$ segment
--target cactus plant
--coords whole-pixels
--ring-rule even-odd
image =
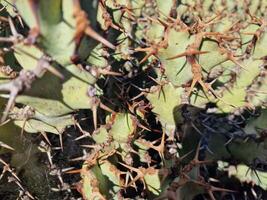
[[[20,149],[7,137],[10,132],[41,133],[49,144],[47,134],[59,134],[62,149],[64,147],[62,140],[68,135],[68,127],[74,128],[81,135],[74,140],[85,142],[79,148],[85,152],[83,156],[73,160],[81,160],[79,169],[71,169],[68,174],[80,174],[80,181],[76,184],[76,188],[84,199],[181,199],[208,198],[213,199],[243,197],[243,184],[251,184],[251,195],[256,199],[261,197],[253,193],[254,185],[266,191],[266,108],[267,102],[266,83],[266,12],[267,2],[258,0],[241,2],[226,0],[181,1],[171,0],[101,0],[97,1],[75,0],[48,0],[14,0],[10,2],[1,0],[0,65],[0,108],[2,116],[0,141],[5,151]],[[86,114],[84,119],[77,117],[82,113]],[[19,169],[20,163],[13,162],[14,166]],[[235,187],[235,180],[241,187]]]

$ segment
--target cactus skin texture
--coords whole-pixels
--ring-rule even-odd
[[[16,151],[13,155],[11,165],[19,169],[20,164],[19,153],[23,154],[23,147],[11,140],[9,135],[23,133],[58,134],[62,140],[68,132],[68,127],[76,127],[76,131],[82,134],[76,141],[86,141],[86,145],[79,147],[87,153],[82,157],[81,168],[68,171],[69,174],[80,173],[80,181],[76,184],[76,188],[85,200],[124,199],[177,199],[190,200],[195,198],[206,199],[244,199],[247,192],[244,188],[248,185],[251,189],[251,199],[260,199],[263,194],[254,192],[254,188],[267,189],[267,145],[267,15],[267,1],[204,0],[200,1],[177,0],[91,0],[14,0],[9,4],[2,0],[0,39],[0,109],[2,118],[0,128],[1,155],[11,150]],[[39,166],[34,159],[26,167],[34,166],[37,175],[41,176],[45,167]],[[81,126],[82,120],[76,117],[83,112],[87,113],[86,126]],[[42,186],[39,179],[35,185]],[[34,174],[28,172],[30,178]],[[39,189],[28,187],[34,191]]]

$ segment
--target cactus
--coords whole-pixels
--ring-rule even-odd
[[[223,195],[239,198],[244,196],[242,185],[247,184],[251,187],[250,195],[258,196],[252,192],[256,184],[261,190],[266,190],[266,107],[267,103],[266,82],[266,2],[258,0],[241,2],[236,1],[206,0],[201,1],[121,0],[101,0],[97,1],[73,0],[13,0],[13,2],[1,1],[1,8],[0,53],[0,109],[2,114],[0,132],[5,132],[4,136],[0,136],[0,143],[5,150],[1,154],[19,149],[7,136],[10,132],[21,133],[59,134],[62,149],[62,140],[68,133],[68,127],[76,127],[75,131],[82,135],[74,140],[85,142],[79,148],[85,152],[81,159],[80,168],[69,170],[68,174],[80,174],[80,182],[75,185],[83,199],[192,199],[200,197],[214,199],[224,198]],[[85,112],[86,126],[80,117]],[[20,163],[13,162],[14,166],[19,169]],[[239,187],[235,186],[238,181]]]

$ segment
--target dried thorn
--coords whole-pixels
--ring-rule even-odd
[[[257,90],[250,89],[249,91],[261,94],[267,94],[267,91]],[[253,108],[255,107],[247,106]]]
[[[193,50],[187,51],[185,52],[169,58],[166,59],[169,60],[170,60],[186,56],[190,56],[204,54],[209,53],[209,51],[203,51],[195,50],[191,49]]]
[[[142,96],[146,96],[147,94],[147,92],[141,92],[141,93],[131,99],[131,101],[133,101],[137,99]]]
[[[209,189],[208,193],[211,199],[212,200],[216,200],[216,198],[214,196],[212,191],[210,190]]]
[[[11,173],[13,177],[15,177],[20,183],[20,179],[18,177],[12,170],[9,166],[9,164],[7,164],[4,160],[0,158],[0,162],[4,165],[5,165],[5,171],[7,171]]]
[[[3,126],[11,121],[11,119],[8,119],[3,122],[1,124],[0,122],[0,126]]]
[[[61,192],[63,191],[59,188],[57,188],[51,187],[51,191],[56,192]]]
[[[63,172],[66,174],[75,174],[79,173],[79,175],[82,171],[82,169],[77,169],[75,170],[70,170]]]
[[[50,149],[57,150],[61,150],[61,147],[53,147]]]
[[[82,128],[79,123],[75,120],[75,125],[83,135],[90,135],[90,133],[82,129]]]
[[[62,171],[62,173],[66,173],[66,172],[71,170],[75,168],[73,167],[67,167],[69,168],[64,168],[60,171]]]
[[[101,148],[101,147],[97,145],[84,144],[79,146],[92,149],[95,149],[100,150]]]
[[[4,166],[2,172],[0,176],[0,180],[2,180],[3,177],[6,172],[6,168]]]
[[[20,15],[15,16],[17,17],[22,28],[24,28],[24,26],[22,18]]]
[[[30,198],[34,200],[35,199],[29,192],[24,190],[25,189],[21,187],[21,189],[23,189],[26,195]]]
[[[7,5],[3,6],[0,10],[0,12],[1,12],[6,9]]]
[[[12,36],[8,38],[4,37],[0,37],[0,42],[7,42],[16,43],[20,42],[23,38],[23,36],[19,34],[18,34],[12,21],[10,17],[8,19],[11,30]]]
[[[16,37],[19,35],[16,29],[15,30],[15,26],[11,18],[9,17],[8,16],[8,20],[12,35]]]
[[[122,73],[111,71],[110,71],[106,69],[98,69],[99,73],[105,75],[120,76],[122,76]]]
[[[132,22],[136,21],[136,19],[135,15],[133,11],[135,9],[130,9],[126,7],[124,7],[122,8],[114,9],[114,11],[119,10],[122,12],[121,16],[119,21],[121,22],[122,18],[126,16],[123,15],[126,13],[128,14],[127,19],[134,21]]]
[[[205,191],[206,189],[207,191],[210,196],[212,200],[216,200],[213,194],[213,192],[227,192],[231,193],[236,192],[236,191],[228,189],[220,188],[213,186],[208,183],[204,182],[201,180],[202,181],[190,180],[194,183],[203,187],[204,187]]]
[[[151,51],[150,53],[145,56],[140,62],[139,64],[142,64],[150,58],[153,54]]]
[[[15,102],[15,100],[18,94],[25,88],[29,88],[34,80],[36,80],[37,77],[41,77],[46,70],[46,66],[49,65],[47,56],[46,58],[44,55],[38,62],[36,67],[32,70],[26,71],[22,71],[19,76],[15,79],[7,83],[0,85],[0,90],[3,91],[9,91],[10,93],[8,102],[2,117],[1,122],[5,121],[9,113]]]
[[[131,178],[131,181],[133,178],[132,174],[127,171],[125,174],[126,174],[125,183],[124,184],[124,188],[127,188],[127,186],[129,182],[129,178]],[[134,188],[137,190],[136,184]]]
[[[156,56],[156,55],[158,51],[157,47],[151,46],[152,47],[141,48],[137,48],[133,51],[138,52],[145,52],[147,53],[145,57],[140,61],[140,65],[141,64],[148,60],[148,58],[150,58],[152,56]]]
[[[165,159],[164,158],[165,142],[165,137],[166,135],[165,130],[162,135],[160,144],[157,146],[154,145],[157,141],[152,142],[152,143],[140,140],[139,142],[148,147],[153,149],[158,152],[160,157],[161,157],[162,161],[164,162]]]
[[[199,155],[201,144],[201,142],[199,142],[197,147],[195,156],[193,160],[190,162],[194,165],[195,165],[199,162],[198,157],[199,159]]]
[[[10,150],[14,151],[15,149],[6,144],[1,141],[0,142],[0,146]]]
[[[132,86],[137,89],[141,91],[142,92],[147,92],[145,93],[149,92],[149,90],[141,88],[142,87],[139,87],[133,83],[131,83],[131,87]]]
[[[115,113],[116,112],[112,110],[112,109],[100,102],[99,107],[104,110],[111,113]]]
[[[224,48],[219,49],[221,50],[222,54],[227,54],[227,59],[231,61],[235,64],[241,68],[246,71],[248,71],[245,66],[241,65],[236,59],[233,53],[230,51]]]
[[[161,137],[161,142],[158,146],[154,146],[154,149],[159,152],[159,154],[163,162],[163,164],[165,159],[164,158],[165,143],[165,139],[166,135],[165,131],[163,131],[162,138]]]
[[[216,186],[211,186],[211,190],[215,192],[227,192],[231,193],[238,192],[233,190],[223,188],[215,187]]]
[[[51,153],[51,149],[49,148],[50,149],[46,152],[47,154],[48,159],[51,167],[52,165],[53,167],[53,163]]]
[[[92,136],[89,134],[91,133],[85,133],[87,134],[83,134],[83,135],[78,137],[74,139],[74,141],[78,141],[84,138]]]
[[[220,182],[220,180],[215,178],[210,177],[209,180],[210,181],[218,183]]]
[[[2,16],[0,16],[0,21],[8,23],[9,21],[6,17]],[[1,13],[1,9],[0,11]]]
[[[81,9],[80,2],[77,0],[73,0],[74,12],[74,16],[76,20],[76,32],[74,37],[72,41],[74,40],[78,40],[79,41],[83,34],[85,34],[89,36],[103,44],[108,47],[112,49],[115,49],[115,46],[101,36],[94,30],[90,27],[89,22],[87,18],[87,14]]]
[[[199,158],[199,154],[201,146],[201,142],[199,142],[197,147],[196,152],[194,159],[189,163],[194,166],[196,166],[198,165],[211,163],[214,161],[208,160],[200,161]]]
[[[151,131],[151,130],[140,123],[138,123],[137,126],[145,130],[150,131]]]
[[[253,35],[254,37],[255,33],[256,32],[241,32],[241,34],[248,35]]]
[[[46,65],[45,68],[46,69],[53,74],[63,80],[64,80],[64,75],[57,70],[57,69],[49,65]]]
[[[176,163],[179,164],[183,161],[181,160],[183,160],[195,151],[193,150],[192,150],[188,152],[181,157],[177,158]]]
[[[86,148],[95,149],[97,147],[94,145],[79,145],[82,147]]]
[[[228,59],[238,66],[244,70],[248,72],[248,71],[245,66],[241,65],[234,57],[231,53],[230,56],[228,53]]]
[[[151,17],[147,15],[144,15],[144,17],[145,17],[153,22],[157,23],[164,26],[165,28],[170,26],[159,18],[156,19]]]
[[[93,117],[94,129],[97,129],[97,111],[98,105],[93,105],[91,109],[92,109]]]
[[[158,19],[157,18],[158,22],[166,28],[170,27],[169,26],[169,24],[168,24],[159,18]]]
[[[14,106],[15,100],[18,94],[19,90],[19,89],[12,87],[14,88],[13,91],[12,90],[9,96],[9,99],[5,109],[3,113],[3,115],[1,119],[0,123],[2,123],[6,120],[9,113],[13,106]]]
[[[73,162],[76,161],[85,161],[86,159],[86,157],[85,156],[81,156],[76,158],[70,159],[68,160]]]
[[[51,142],[50,141],[47,136],[47,134],[43,131],[40,132],[42,136],[43,136],[50,146],[52,146]]]
[[[62,133],[59,133],[60,147],[63,153],[63,144]]]
[[[27,116],[23,121],[23,123],[20,135],[21,135],[22,138],[24,131],[28,118],[27,120]]]
[[[132,181],[125,187],[128,187],[134,184],[135,184],[136,181],[140,179],[141,179],[142,183],[143,182],[145,188],[146,186],[144,179],[144,174],[145,176],[144,172],[140,169],[135,168],[127,165],[123,163],[120,162],[118,163],[132,171],[136,172],[137,174],[134,179],[130,180]]]
[[[0,42],[9,42],[13,43],[14,42],[14,38],[12,38],[0,37]]]
[[[159,85],[162,86],[165,84],[162,82],[160,82],[151,76],[149,74],[148,77],[149,78]]]
[[[85,34],[86,34],[96,40],[108,47],[114,50],[116,49],[116,47],[108,41],[101,36],[96,32],[89,26],[85,29]]]

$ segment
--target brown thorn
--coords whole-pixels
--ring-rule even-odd
[[[237,61],[231,53],[229,56],[228,54],[228,59],[241,68],[246,71],[249,71]]]
[[[61,73],[55,68],[50,65],[47,65],[45,68],[50,72],[61,79],[64,80],[64,75]]]
[[[111,113],[115,113],[116,112],[112,110],[112,109],[100,102],[99,107],[102,109]]]
[[[144,16],[153,22],[157,23],[164,26],[165,28],[169,26],[168,24],[163,21],[159,18],[155,19],[147,15]]]
[[[143,64],[145,61],[149,60],[147,59],[153,55],[153,53],[151,52],[145,56],[140,62],[140,64]]]
[[[8,23],[9,21],[6,17],[2,16],[0,16],[0,21]],[[0,11],[1,13],[1,9]]]
[[[131,101],[133,101],[137,99],[142,96],[146,96],[147,94],[147,92],[141,92],[141,93],[131,99]]]
[[[139,47],[137,48],[135,48],[134,51],[137,52],[148,52],[146,53],[152,52],[152,47],[141,48]]]
[[[89,137],[91,136],[89,132],[88,134],[84,134],[74,139],[76,141],[78,141],[84,138]]]
[[[166,135],[165,130],[162,135],[160,144],[157,146],[154,145],[155,142],[158,142],[156,141],[152,142],[152,143],[141,140],[139,142],[148,147],[153,149],[158,152],[163,162],[164,162],[164,158],[165,138]]]
[[[169,26],[168,24],[159,18],[157,20],[159,21],[161,25],[162,25],[166,28],[170,27]]]
[[[189,91],[187,93],[188,98],[191,94],[197,82],[199,82],[199,80],[194,78],[193,78]],[[206,89],[205,87],[205,89],[203,88],[205,91]]]
[[[138,123],[137,126],[145,130],[150,131],[151,131],[151,130],[140,123]]]
[[[71,170],[64,172],[67,174],[75,174],[83,172],[82,171],[82,169],[74,169],[76,170]]]
[[[108,71],[110,70],[104,69],[98,69],[99,73],[105,75],[120,76],[122,76],[122,74],[118,72]]]
[[[144,183],[144,187],[146,187],[146,185],[144,179],[144,175],[145,175],[142,171],[141,169],[137,169],[133,167],[126,165],[123,163],[120,162],[118,163],[125,167],[129,169],[130,170],[131,170],[137,173],[136,177],[133,179],[131,181],[127,186],[128,187],[135,183],[137,180],[142,179],[140,180]]]
[[[248,35],[253,35],[254,37],[255,33],[256,32],[241,32],[241,34]]]
[[[5,165],[6,169],[5,170],[10,172],[18,181],[20,181],[19,177],[13,172],[9,165],[10,164],[7,164],[4,160],[0,158],[0,162],[4,165]]]
[[[209,51],[202,51],[191,49],[193,50],[187,51],[185,52],[172,57],[166,59],[166,60],[170,60],[186,56],[190,56],[204,54],[209,53]]]
[[[85,29],[85,34],[86,34],[96,40],[100,42],[106,46],[114,50],[116,47],[108,41],[101,36],[96,32],[89,26]]]
[[[87,18],[87,14],[81,9],[80,2],[77,0],[73,0],[74,10],[74,16],[76,20],[76,32],[74,37],[72,41],[75,40],[75,41],[79,41],[83,34],[84,33],[89,36],[98,41],[104,45],[112,49],[115,49],[115,46],[98,34],[95,30],[90,27],[89,22]]]
[[[50,141],[47,136],[46,132],[42,131],[40,132],[42,136],[43,136],[50,146],[52,145]]]

